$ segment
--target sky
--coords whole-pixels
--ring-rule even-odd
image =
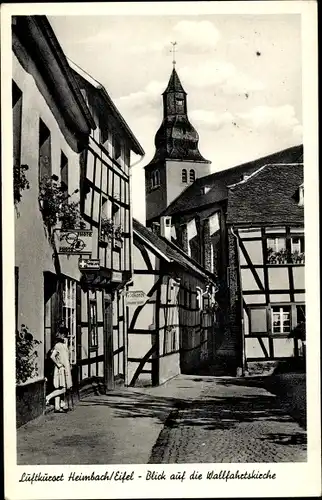
[[[154,155],[154,136],[162,121],[162,93],[165,89],[172,70],[171,41],[177,41],[176,69],[188,97],[188,117],[199,133],[199,148],[202,155],[212,162],[211,168],[213,173],[301,143],[302,139],[302,116],[301,19],[299,14],[232,15],[195,15],[152,16],[47,16],[67,57],[78,65],[104,86],[146,152],[143,162],[133,168],[133,215],[141,221],[145,220],[144,189],[144,167]]]

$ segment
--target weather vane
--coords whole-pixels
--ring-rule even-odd
[[[172,46],[171,52],[172,52],[173,59],[172,63],[174,68],[176,64],[175,56],[176,50],[176,48],[177,42],[175,41],[170,43],[173,45]]]

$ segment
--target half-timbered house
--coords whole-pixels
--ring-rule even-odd
[[[161,220],[161,232],[157,234],[134,219],[133,225],[134,243],[133,252],[134,268],[133,279],[127,288],[128,328],[128,385],[145,384],[158,385],[180,373],[197,373],[212,358],[215,291],[215,283],[212,276],[204,270],[171,241],[171,228],[168,224],[169,219],[166,217]]]
[[[241,362],[245,368],[253,362],[271,362],[299,355],[299,341],[292,334],[292,330],[300,323],[305,322],[305,288],[304,273],[305,251],[303,191],[303,164],[273,164],[264,166],[245,179],[229,187],[227,218],[228,246],[229,256],[228,281],[230,292],[230,318],[233,327],[239,335]]]
[[[84,292],[81,305],[82,317],[79,344],[79,384],[83,385],[90,381],[103,381],[105,387],[112,388],[116,382],[125,383],[126,371],[126,311],[122,291],[132,275],[132,221],[131,217],[130,164],[131,152],[143,157],[144,151],[119,112],[103,86],[75,64],[70,62],[74,75],[94,119],[96,126],[89,139],[88,147],[81,157],[81,203],[82,215],[88,226],[93,232],[93,241],[91,259],[94,263],[88,267],[85,261],[81,270],[82,274],[81,284]]]
[[[267,165],[277,164],[275,172],[285,164],[295,164],[295,169],[303,163],[303,146],[296,146],[238,166],[196,179],[194,183],[189,186],[162,212],[162,216],[171,217],[172,238],[184,251],[208,271],[214,273],[218,279],[219,289],[217,296],[219,307],[217,314],[216,330],[215,334],[216,342],[216,348],[214,354],[214,367],[218,366],[218,371],[235,374],[237,369],[245,365],[243,355],[244,350],[241,333],[241,319],[237,321],[235,313],[231,315],[231,311],[237,307],[232,297],[232,283],[237,278],[238,268],[231,264],[231,255],[228,250],[230,243],[227,222],[227,212],[230,198],[234,191],[228,187],[244,181],[255,172]],[[245,205],[252,202],[252,193],[250,189],[245,195],[243,201]],[[230,224],[234,225],[234,218],[239,214],[235,204],[235,212],[230,217]],[[279,267],[272,271],[276,280],[280,277],[279,271],[283,268]],[[288,190],[287,179],[284,180],[279,189]],[[281,193],[279,206],[281,211],[284,201],[284,195]],[[284,226],[286,229],[288,218],[287,210],[284,214]],[[278,186],[273,188],[274,179],[271,179],[271,189],[278,193]],[[266,210],[265,205],[265,196],[262,200],[263,206],[262,210]],[[298,227],[303,231],[303,221]],[[302,242],[298,251],[302,253]],[[276,249],[276,245],[271,244],[272,249]],[[276,342],[281,346],[281,340]],[[274,251],[270,259],[275,256]],[[296,269],[295,274],[301,272]],[[269,245],[269,252],[272,252]]]

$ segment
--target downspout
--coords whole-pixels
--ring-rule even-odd
[[[241,375],[244,376],[246,371],[245,347],[245,345],[244,324],[243,315],[243,307],[242,300],[240,300],[241,294],[242,294],[241,285],[241,279],[240,262],[238,248],[238,238],[234,231],[233,227],[230,228],[231,233],[235,239],[236,243],[236,251],[238,271],[238,276],[239,298],[240,305],[241,323],[241,332],[242,336],[241,343],[241,367],[237,367],[237,375],[238,377],[240,371],[241,371]]]
[[[130,242],[130,279],[125,282],[124,286],[124,290],[127,291],[127,286],[133,282],[133,230],[132,207],[132,168],[136,166],[144,160],[145,152],[138,160],[131,165],[129,165],[129,220]],[[125,362],[124,373],[124,382],[125,386],[129,386],[128,373],[128,361],[127,363],[128,355],[128,333],[127,331],[128,327],[129,309],[126,303],[126,295],[124,298],[124,302],[126,314],[125,323],[126,328],[125,331],[124,348],[125,346],[124,358]]]
[[[145,152],[138,160],[131,165],[129,165],[129,204],[130,208],[129,213],[129,218],[130,240],[130,248],[132,251],[133,239],[133,229],[132,208],[132,169],[140,163],[142,162],[145,156]],[[131,276],[132,278],[133,270],[133,260],[134,259],[130,258],[130,268]]]

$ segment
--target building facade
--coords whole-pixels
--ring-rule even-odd
[[[17,214],[15,225],[16,328],[26,325],[33,336],[40,344],[37,350],[36,369],[23,383],[17,382],[17,420],[18,426],[44,411],[45,393],[50,391],[50,377],[47,373],[47,354],[53,345],[57,328],[61,325],[67,326],[69,331],[69,348],[74,390],[77,397],[87,389],[105,390],[113,387],[117,380],[124,384],[126,375],[126,311],[121,291],[132,275],[132,221],[130,207],[130,163],[131,151],[143,156],[142,149],[103,87],[81,70],[67,60],[45,16],[20,16],[13,21],[13,121],[14,195]]]
[[[242,264],[244,268],[240,270],[237,257],[232,252],[236,242],[234,228],[240,219],[242,207],[252,206],[256,198],[258,204],[257,211],[253,211],[253,220],[244,219],[250,240],[257,237],[259,242],[264,237],[266,251],[270,252],[271,275],[260,287],[265,296],[267,308],[271,296],[278,298],[279,291],[297,300],[304,299],[304,272],[303,263],[297,262],[294,266],[288,261],[285,266],[289,280],[285,282],[281,265],[273,269],[277,242],[275,245],[269,238],[269,231],[277,237],[277,230],[288,234],[295,229],[299,253],[303,253],[304,238],[303,207],[297,205],[295,192],[303,181],[295,174],[299,169],[303,173],[303,146],[297,146],[239,166],[198,179],[181,194],[162,214],[170,219],[173,236],[182,249],[208,270],[216,275],[220,288],[216,298],[220,307],[217,313],[218,327],[215,333],[215,354],[214,363],[225,368],[229,372],[235,373],[245,369],[247,361],[255,361],[259,358],[281,358],[296,355],[298,350],[293,341],[284,340],[284,347],[276,348],[283,344],[281,335],[277,341],[273,356],[273,348],[266,348],[259,353],[253,337],[247,341],[247,350],[242,332],[248,323],[248,316],[244,318],[241,307],[239,294],[243,287],[240,274],[249,275],[251,266],[264,266],[263,261],[257,262],[252,252],[247,258],[241,253]],[[243,186],[253,186],[256,178],[262,189],[260,202],[255,190],[243,188]],[[295,242],[287,236],[287,252],[295,251]],[[267,215],[263,236],[257,236],[263,225],[261,216],[264,211]],[[298,211],[298,219],[294,227],[291,210],[287,208],[290,203],[293,210]],[[246,191],[234,204],[234,212],[231,211],[232,200],[242,189]],[[265,177],[264,172],[268,172],[270,165],[274,165],[276,176]],[[296,320],[295,305],[292,310],[292,329]],[[269,197],[275,194],[277,198],[273,204]],[[243,301],[252,290],[246,289]],[[263,340],[259,334],[258,346],[263,344]],[[254,291],[259,280],[254,278]],[[293,176],[299,184],[294,187]],[[251,227],[255,227],[256,231],[252,235]],[[289,177],[284,173],[289,167]],[[290,198],[289,192],[291,188],[294,192]],[[273,340],[265,340],[270,346]],[[280,244],[284,245],[283,235]],[[277,310],[273,309],[277,319]],[[276,229],[280,220],[280,227]],[[280,289],[276,282],[280,282]]]
[[[303,164],[295,164],[273,164],[264,166],[242,181],[229,187],[227,219],[229,261],[228,284],[230,291],[230,308],[231,322],[237,333],[241,332],[241,363],[245,370],[256,362],[273,362],[291,357],[298,357],[303,344],[291,333],[299,324],[305,322],[305,251],[303,189]],[[230,283],[230,272],[235,276]]]
[[[85,380],[91,375],[104,380],[104,386],[110,389],[117,383],[126,383],[126,355],[127,321],[123,290],[126,284],[132,278],[132,225],[130,179],[130,168],[131,152],[143,156],[144,151],[120,114],[103,86],[75,65],[70,63],[79,86],[94,119],[96,126],[91,135],[88,148],[82,156],[81,203],[83,217],[93,232],[93,248],[91,258],[99,260],[99,269],[83,271],[81,281],[84,291],[83,317],[85,322],[82,331],[81,380]],[[89,315],[90,327],[85,324]],[[91,336],[91,327],[95,333]]]
[[[15,261],[16,327],[19,332],[22,325],[26,325],[36,341],[40,342],[36,361],[37,369],[33,376],[17,387],[17,422],[21,423],[40,414],[44,409],[46,353],[51,346],[57,327],[64,318],[70,328],[70,339],[71,362],[75,367],[77,346],[76,337],[77,331],[76,327],[78,311],[77,303],[81,287],[75,285],[79,280],[78,261],[63,255],[59,260],[57,255],[52,224],[58,222],[58,207],[45,201],[41,194],[52,195],[52,202],[64,182],[64,198],[79,188],[80,171],[79,154],[86,148],[91,129],[95,126],[85,102],[76,84],[65,57],[46,18],[42,16],[13,16],[12,34],[13,52],[12,95],[13,125],[14,202],[16,207],[15,228]],[[77,204],[79,194],[75,193],[70,199]],[[72,376],[77,377],[76,368]]]
[[[128,380],[130,386],[141,385],[158,385],[181,373],[198,373],[212,359],[215,292],[215,283],[210,274],[206,272],[171,242],[171,235],[164,217],[160,236],[134,219],[134,245],[133,250],[134,270],[133,279],[127,288],[128,325]]]

